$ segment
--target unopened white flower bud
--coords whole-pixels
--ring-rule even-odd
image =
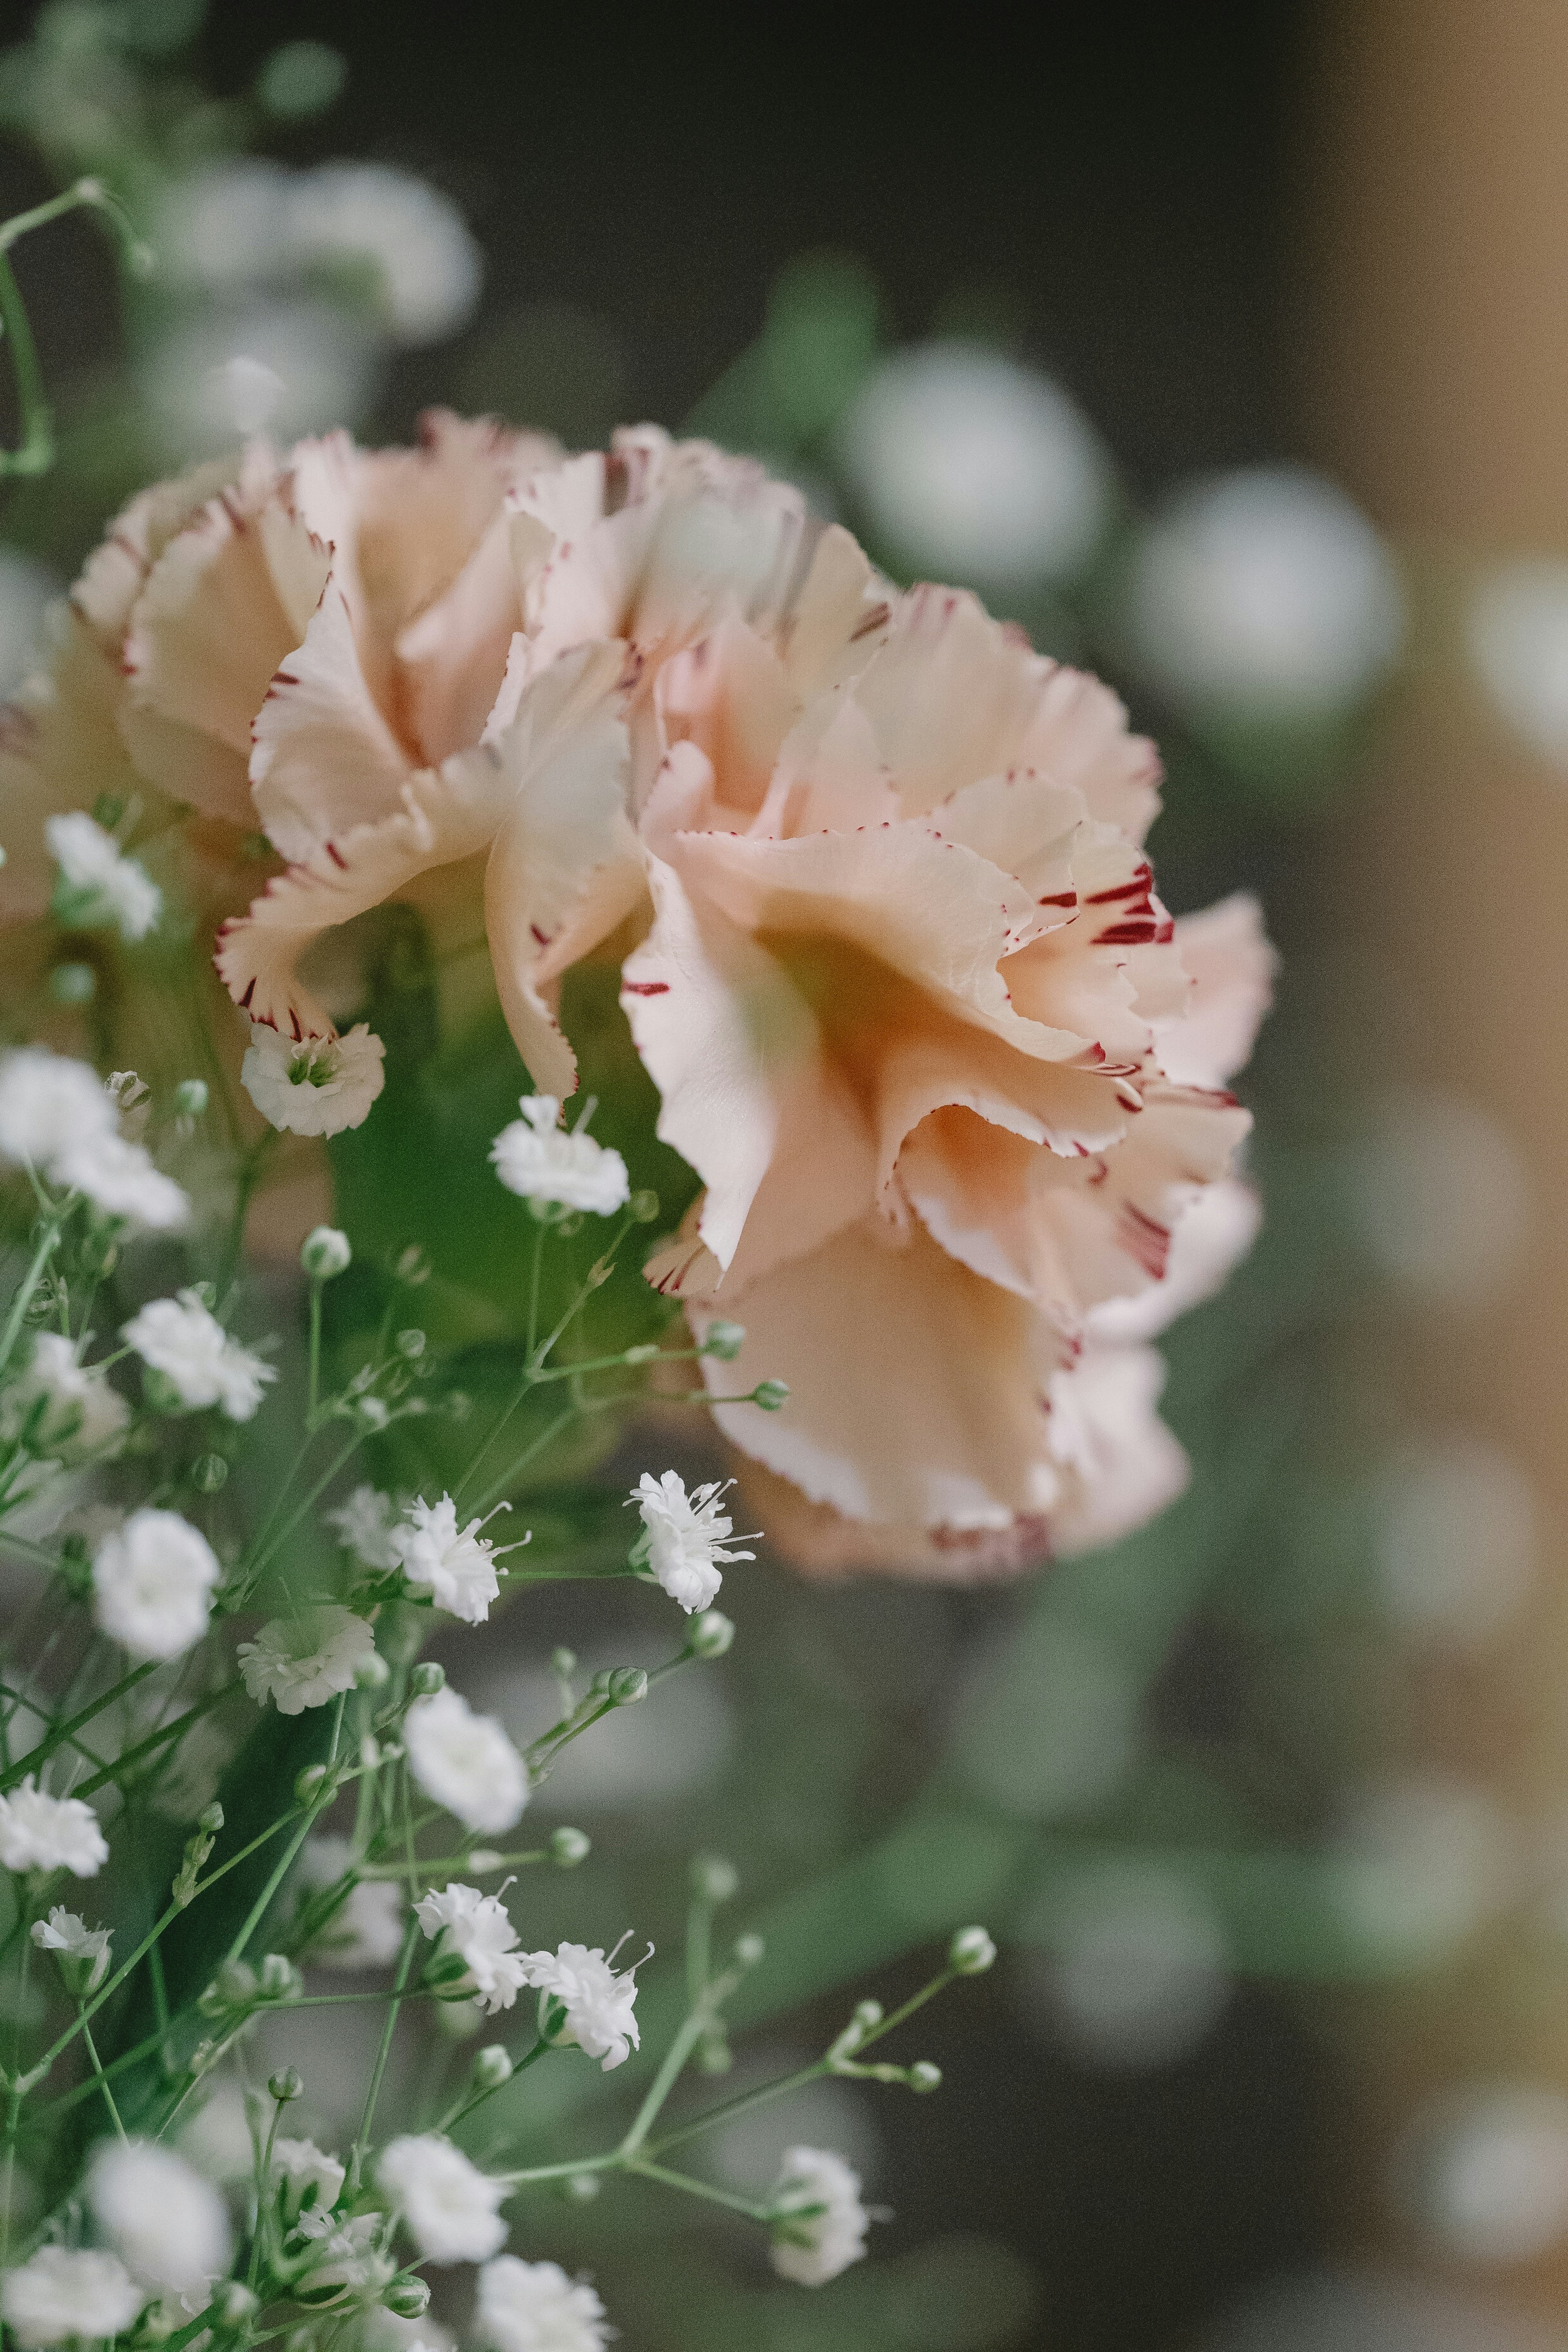
[[[467,1868],[475,1875],[489,1874],[503,1867],[505,1858],[497,1849],[477,1848],[469,1851],[467,1856]]]
[[[204,1114],[208,1106],[209,1091],[206,1082],[197,1077],[180,1082],[174,1089],[173,1100],[175,1112],[184,1118],[195,1118]]]
[[[910,2089],[921,2094],[928,2094],[940,2089],[942,2078],[941,2070],[933,2062],[916,2062],[909,2068],[907,2079]]]
[[[302,1993],[303,1986],[300,1972],[285,1956],[269,1952],[262,1960],[259,1975],[259,1987],[262,1996],[271,2001],[295,2000]]]
[[[443,1689],[446,1682],[445,1668],[437,1661],[423,1661],[413,1667],[409,1679],[411,1693],[419,1697],[432,1696]]]
[[[761,1409],[770,1412],[777,1411],[788,1401],[791,1391],[787,1383],[779,1379],[767,1379],[757,1383],[751,1394],[751,1400]]]
[[[587,2204],[598,2197],[601,2188],[600,2177],[595,2173],[582,2172],[566,2176],[559,2185],[559,2193],[566,2202],[576,2204]]]
[[[477,2053],[473,2063],[473,2078],[476,2087],[487,2091],[498,2090],[510,2080],[513,2072],[512,2063],[506,2050],[500,2044],[489,2044]]]
[[[573,1867],[582,1863],[591,1851],[591,1841],[581,1829],[563,1824],[552,1832],[550,1843],[552,1860],[561,1867]]]
[[[750,1932],[738,1937],[732,1949],[735,1964],[747,1969],[756,1966],[765,1955],[765,1940],[756,1932]]]
[[[882,2004],[875,1999],[867,1999],[857,2004],[853,2013],[854,2023],[864,2032],[871,2031],[881,2023],[885,2013]]]
[[[963,1975],[979,1974],[990,1969],[996,1958],[996,1948],[988,1932],[983,1927],[972,1926],[958,1931],[950,1946],[949,1965],[954,1972]]]
[[[693,1655],[706,1659],[714,1659],[724,1655],[733,1643],[735,1630],[732,1621],[718,1610],[707,1610],[693,1620],[688,1637],[688,1646]]]
[[[240,2281],[230,2279],[219,2283],[214,2291],[208,2312],[220,2326],[237,2329],[252,2318],[259,2307],[258,2296]]]
[[[710,1904],[719,1905],[731,1900],[739,1886],[739,1874],[733,1864],[722,1857],[709,1855],[695,1857],[690,1867],[690,1879],[694,1894]]]
[[[405,2273],[393,2280],[384,2291],[382,2300],[384,2306],[398,2317],[406,2320],[416,2320],[424,2315],[430,2303],[430,2288],[426,2281],[416,2276]]]
[[[270,2095],[280,2105],[296,2100],[302,2096],[304,2089],[303,2078],[298,2069],[292,2066],[286,2066],[277,2071],[269,2076],[268,2085]]]
[[[638,1703],[647,1695],[648,1678],[646,1670],[638,1667],[625,1667],[612,1671],[608,1677],[605,1694],[616,1707]]]
[[[312,1281],[324,1281],[342,1274],[352,1263],[352,1248],[346,1234],[340,1229],[320,1224],[311,1231],[301,1246],[300,1256],[303,1269]]]

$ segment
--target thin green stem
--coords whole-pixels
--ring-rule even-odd
[[[62,1223],[58,1215],[46,1227],[23,1281],[12,1303],[4,1329],[0,1334],[0,1371],[7,1365],[46,1265],[58,1243]],[[3,288],[8,267],[0,257],[0,321],[5,320]]]
[[[38,1745],[26,1756],[0,1775],[0,1795],[7,1791],[29,1773],[34,1773],[82,1726],[151,1675],[161,1662],[155,1660],[140,1663],[111,1687],[63,1723],[53,1724]]]
[[[689,2014],[666,2053],[660,2068],[619,2148],[622,2157],[629,2161],[640,2150],[688,2059],[710,2021],[707,2005],[700,2005]]]
[[[313,1427],[319,1401],[322,1315],[322,1281],[312,1277],[310,1291],[310,1334],[307,1424]]]
[[[349,2177],[352,2189],[357,2193],[382,2082],[388,2063],[395,2032],[421,1929],[417,1916],[409,1917],[384,2029],[351,2158]]]
[[[742,2198],[694,2179],[666,2168],[653,2162],[639,2158],[626,2162],[625,2168],[631,2174],[651,2179],[741,2214],[754,2221],[766,2225],[774,2218],[771,2207]]]
[[[117,2135],[122,2144],[128,2137],[89,2026],[84,2016],[81,2021],[84,2042],[98,2086],[100,2090]]]

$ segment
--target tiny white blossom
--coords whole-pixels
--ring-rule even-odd
[[[531,1096],[520,1098],[521,1119],[509,1124],[494,1140],[489,1156],[501,1183],[517,1195],[606,1217],[624,1205],[629,1197],[629,1181],[623,1156],[584,1133],[570,1134],[557,1127],[561,1103],[549,1096]]]
[[[410,1769],[421,1790],[468,1828],[491,1835],[512,1828],[528,1802],[529,1788],[523,1761],[498,1720],[475,1714],[458,1693],[447,1687],[415,1700],[405,1714],[404,1732]]]
[[[293,2223],[307,2210],[319,2216],[330,2214],[342,2192],[346,2177],[344,2165],[307,2139],[279,2137],[273,2143],[273,2168],[281,2189],[285,2219]]]
[[[732,1521],[720,1505],[731,1482],[710,1482],[688,1491],[677,1471],[668,1469],[658,1481],[645,1471],[627,1500],[638,1507],[644,1530],[633,1549],[633,1561],[647,1564],[662,1589],[689,1614],[710,1608],[723,1580],[720,1566],[755,1559],[753,1552],[722,1548],[733,1532]]]
[[[152,1108],[152,1091],[135,1071],[113,1071],[105,1082],[105,1089],[119,1112],[121,1132],[128,1140],[140,1141],[147,1125]]]
[[[110,1955],[110,1931],[104,1928],[89,1929],[82,1919],[58,1905],[52,1907],[47,1920],[35,1920],[30,1929],[31,1941],[40,1949],[55,1952],[68,1990],[82,1999],[98,1990],[108,1972]]]
[[[509,2193],[507,2183],[485,2176],[451,2142],[436,2134],[395,2137],[383,2152],[376,2170],[380,2185],[400,2210],[424,2260],[440,2263],[488,2261],[506,2240],[507,2225],[497,2210]]]
[[[274,1368],[230,1338],[195,1289],[185,1288],[174,1297],[152,1301],[123,1327],[123,1337],[143,1361],[169,1382],[182,1403],[192,1410],[219,1405],[227,1418],[237,1423],[252,1418],[261,1402],[266,1385],[277,1377]]]
[[[405,1927],[400,1887],[391,1880],[357,1880],[348,1895],[313,1940],[307,1958],[314,1963],[336,1969],[353,1969],[387,1966],[397,1958]],[[301,1857],[301,1873],[308,1885],[320,1889],[337,1885],[350,1866],[353,1853],[349,1839],[322,1834],[309,1841]]]
[[[112,836],[83,811],[49,816],[43,826],[47,845],[60,873],[52,905],[60,919],[75,927],[116,927],[128,942],[142,940],[156,925],[162,908],[162,894],[139,861],[121,853]]]
[[[92,1137],[71,1144],[58,1156],[51,1171],[57,1181],[84,1195],[103,1216],[121,1219],[136,1227],[154,1232],[179,1231],[189,1220],[192,1205],[183,1189],[157,1168],[143,1147],[116,1135]]]
[[[626,2062],[631,2049],[641,2047],[634,2006],[637,1991],[635,1967],[618,1973],[603,1949],[563,1941],[553,1953],[546,1950],[523,1955],[527,1982],[563,2002],[567,2013],[559,2038],[563,2043],[577,2043],[607,2072]]]
[[[50,2243],[40,2248],[26,2263],[0,2277],[0,2315],[20,2345],[29,2348],[112,2338],[132,2326],[146,2300],[115,2254],[99,2251],[72,2251]]]
[[[25,1435],[29,1451],[69,1464],[110,1452],[127,1426],[130,1410],[100,1368],[84,1366],[78,1360],[76,1344],[59,1332],[41,1331],[34,1338],[30,1357],[16,1380],[0,1395],[0,1439],[9,1445]]]
[[[0,1056],[0,1157],[16,1166],[27,1165],[50,1175],[61,1155],[74,1145],[114,1136],[115,1108],[92,1069],[85,1063],[37,1047],[25,1047]]]
[[[414,1906],[425,1936],[434,1941],[445,1937],[447,1947],[463,1958],[469,1972],[465,1988],[472,1990],[488,2015],[511,2007],[527,1979],[521,1958],[517,1952],[518,1934],[500,1899],[465,1884],[454,1883],[440,1892],[432,1891]]]
[[[191,2295],[227,2271],[232,2251],[228,2215],[220,2191],[183,2158],[153,2142],[130,2141],[101,2146],[88,2172],[87,2197],[99,2227],[138,2280],[168,2294]]]
[[[495,1545],[478,1532],[486,1522],[477,1517],[459,1528],[455,1503],[445,1493],[436,1505],[416,1496],[405,1508],[404,1524],[391,1530],[386,1546],[402,1567],[408,1585],[415,1591],[430,1592],[437,1606],[471,1624],[487,1621],[489,1605],[498,1596],[500,1573],[494,1564]]]
[[[383,2242],[385,2232],[384,2216],[368,2212],[340,2221],[329,2211],[319,2210],[303,2213],[298,2225],[301,2238],[317,2245],[316,2256],[306,2276],[310,2291],[346,2287],[360,2293],[380,2290],[393,2275],[397,2266]]]
[[[274,1128],[310,1136],[331,1136],[361,1126],[384,1087],[384,1045],[363,1023],[340,1037],[308,1038],[295,1043],[268,1025],[252,1024],[249,1045],[241,1063],[241,1080],[254,1103]]]
[[[841,2157],[831,2151],[796,2146],[787,2151],[772,2201],[775,2214],[772,2252],[773,2265],[779,2274],[798,2284],[819,2285],[830,2281],[863,2256],[869,2217],[861,2201],[859,2178]]]
[[[573,2280],[557,2263],[546,2261],[531,2263],[503,2254],[479,2269],[475,2333],[496,2352],[603,2352],[612,2336],[605,2308],[595,2291],[584,2282]]]
[[[176,1512],[147,1507],[135,1512],[100,1543],[93,1559],[94,1615],[100,1628],[135,1660],[168,1660],[182,1654],[206,1633],[212,1592],[221,1579],[221,1566],[205,1537]]]
[[[34,1776],[29,1773],[11,1794],[0,1796],[0,1865],[12,1872],[67,1870],[79,1878],[93,1877],[108,1858],[109,1849],[95,1814],[84,1801],[52,1797],[36,1788]]]
[[[297,1615],[267,1622],[253,1642],[239,1644],[237,1657],[247,1694],[260,1705],[271,1696],[280,1714],[291,1716],[324,1704],[353,1685],[358,1666],[374,1647],[374,1630],[365,1620],[340,1606],[331,1604],[303,1609]]]
[[[398,1517],[397,1508],[390,1495],[366,1483],[356,1487],[344,1503],[324,1514],[327,1523],[337,1530],[339,1542],[364,1566],[374,1570],[388,1571],[397,1567],[401,1557],[395,1539]]]

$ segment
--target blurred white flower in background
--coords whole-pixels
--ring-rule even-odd
[[[1568,776],[1568,561],[1552,556],[1516,561],[1492,571],[1474,589],[1466,617],[1466,639],[1470,657],[1500,715],[1517,735],[1546,761]]]
[[[731,1747],[733,1732],[731,1712],[718,1675],[687,1678],[676,1702],[656,1690],[644,1704],[618,1707],[596,1725],[593,1736],[566,1747],[533,1801],[551,1817],[624,1808],[642,1811],[693,1795],[718,1778]],[[476,1661],[474,1677],[483,1704],[500,1717],[510,1733],[522,1744],[537,1736],[562,1714],[558,1686],[542,1662],[484,1668]],[[604,1669],[640,1664],[651,1670],[668,1654],[658,1642],[617,1636],[613,1647],[590,1647],[578,1656],[578,1683]]]
[[[1328,1891],[1363,1966],[1405,1969],[1436,1965],[1454,1956],[1515,1894],[1521,1855],[1513,1827],[1482,1790],[1457,1780],[1434,1774],[1394,1778],[1361,1791],[1326,1861]]]
[[[1409,1633],[1482,1643],[1512,1622],[1534,1582],[1540,1548],[1535,1496],[1526,1475],[1510,1457],[1482,1439],[1454,1433],[1441,1443],[1424,1441],[1385,1465],[1373,1485],[1374,1565],[1381,1596],[1392,1617]]]
[[[382,376],[382,341],[372,322],[321,298],[254,303],[227,314],[217,305],[193,312],[142,352],[135,364],[140,390],[166,452],[174,457],[220,451],[261,422],[282,442],[355,423],[375,396]]]
[[[1373,1107],[1346,1160],[1349,1205],[1359,1238],[1383,1271],[1422,1303],[1468,1311],[1489,1303],[1503,1286],[1516,1262],[1531,1221],[1527,1171],[1511,1139],[1477,1102],[1441,1088],[1400,1087]]]
[[[1052,1888],[1037,1906],[1025,1933],[1049,1945],[1026,1963],[1023,1990],[1032,2018],[1081,2057],[1100,2067],[1130,2070],[1171,2064],[1200,2044],[1224,2011],[1232,1990],[1231,1957],[1223,1928],[1201,1894],[1176,1872],[1155,1864],[1116,1861],[1085,1870],[1066,1889]]]
[[[63,592],[63,584],[51,570],[16,549],[0,544],[0,697],[11,693],[32,671],[44,633],[45,617],[50,605]]]
[[[1142,534],[1131,578],[1127,622],[1134,655],[1147,673],[1177,698],[1276,718],[1322,718],[1344,709],[1373,685],[1397,655],[1405,623],[1399,573],[1372,526],[1339,488],[1303,468],[1260,466],[1184,486]]]
[[[232,2242],[229,2219],[219,2190],[181,2157],[151,2142],[132,2140],[100,2147],[88,2174],[87,2196],[95,2221],[135,2277],[149,2287],[179,2296],[205,2288],[228,2268]]]
[[[1447,2254],[1475,2263],[1509,2264],[1528,2262],[1543,2253],[1568,2232],[1568,2097],[1542,2084],[1487,2083],[1447,2091],[1414,2119],[1394,2158],[1394,2196],[1418,2227]]]
[[[879,540],[934,574],[1002,592],[1024,590],[1072,576],[1090,555],[1108,520],[1112,491],[1111,462],[1093,428],[1065,393],[1050,380],[980,344],[944,341],[907,349],[884,362],[856,394],[838,428],[838,453]]]

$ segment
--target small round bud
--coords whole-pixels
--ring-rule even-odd
[[[79,961],[67,961],[54,967],[48,976],[48,993],[55,1003],[67,1007],[79,1006],[91,1001],[96,992],[98,976],[90,964]]]
[[[355,1687],[364,1691],[374,1691],[384,1687],[390,1679],[390,1668],[387,1662],[377,1651],[372,1650],[357,1662],[354,1672]]]
[[[198,1492],[210,1495],[218,1492],[227,1480],[230,1466],[226,1458],[220,1454],[210,1452],[198,1456],[193,1464],[189,1474],[191,1484]]]
[[[941,2087],[942,2077],[941,2068],[931,2062],[915,2062],[909,2069],[907,2078],[910,2088],[917,2093],[928,2094],[935,2091]]]
[[[560,2184],[560,2194],[568,2202],[575,2204],[587,2204],[596,2199],[600,2192],[601,2183],[597,2173],[583,2172],[567,2176]]]
[[[287,2065],[269,2075],[268,2087],[272,2098],[279,2104],[294,2101],[302,2096],[304,2089],[303,2078],[298,2069]]]
[[[568,1681],[575,1672],[577,1665],[576,1654],[565,1646],[559,1646],[552,1652],[551,1664],[552,1673],[559,1681]]]
[[[863,2032],[869,2031],[881,2024],[885,2013],[882,2004],[874,1999],[867,1999],[857,2004],[853,2013],[854,2022]]]
[[[748,1969],[755,1966],[765,1957],[765,1940],[756,1932],[749,1932],[737,1938],[733,1948],[733,1958],[736,1965]]]
[[[359,1398],[356,1409],[358,1418],[364,1426],[374,1431],[379,1431],[385,1428],[390,1418],[389,1407],[381,1397],[365,1394]]]
[[[711,1905],[722,1904],[731,1899],[739,1887],[739,1874],[732,1864],[723,1857],[708,1855],[695,1857],[690,1866],[690,1880],[693,1893]]]
[[[240,2281],[228,2279],[215,2287],[208,2311],[220,2326],[237,2328],[252,2318],[259,2307],[258,2295]]]
[[[407,1286],[417,1287],[428,1279],[433,1269],[428,1255],[416,1243],[405,1247],[395,1261],[394,1271],[397,1279]]]
[[[954,1937],[949,1948],[949,1967],[960,1975],[973,1975],[982,1973],[990,1969],[996,1958],[996,1948],[991,1937],[983,1927],[972,1926],[960,1930]]]
[[[209,2036],[198,2042],[192,2051],[186,2063],[186,2070],[193,2079],[197,2078],[211,2067],[218,2055],[218,2044]]]
[[[284,2000],[298,1998],[302,1991],[302,1980],[298,1970],[286,1957],[276,1953],[268,1953],[262,1960],[259,1975],[259,1988],[264,1998],[272,2000]]]
[[[320,1224],[310,1232],[301,1246],[300,1256],[303,1270],[312,1281],[324,1281],[342,1274],[352,1263],[352,1250],[347,1235],[339,1229]]]
[[[715,1659],[725,1654],[732,1645],[735,1631],[732,1621],[717,1609],[700,1612],[692,1622],[688,1634],[688,1646],[693,1655],[705,1659]]]
[[[629,1367],[645,1365],[657,1360],[661,1352],[656,1342],[638,1343],[624,1351],[623,1362]]]
[[[732,1361],[738,1357],[746,1337],[744,1327],[738,1323],[721,1318],[715,1318],[708,1327],[700,1349],[701,1354],[721,1361]]]
[[[606,1696],[614,1706],[620,1706],[637,1703],[646,1696],[648,1685],[648,1678],[646,1670],[637,1667],[624,1667],[611,1672],[606,1687]]]
[[[221,1803],[215,1799],[204,1808],[198,1816],[198,1826],[203,1832],[210,1836],[216,1836],[225,1826],[225,1813]]]
[[[413,2274],[403,2274],[392,2281],[384,2291],[382,2300],[384,2307],[399,2317],[408,2320],[416,2320],[424,2315],[429,2305],[431,2291],[426,2281]]]
[[[422,1328],[409,1328],[395,1334],[394,1345],[398,1354],[410,1362],[416,1361],[424,1354],[426,1343],[426,1335]]]
[[[421,1661],[413,1667],[409,1678],[410,1691],[416,1696],[431,1696],[437,1693],[446,1685],[445,1669],[437,1661]]]
[[[468,1868],[477,1875],[489,1874],[502,1868],[505,1857],[498,1851],[487,1848],[475,1848],[469,1852],[467,1859]]]
[[[698,2063],[701,2073],[709,2076],[721,2076],[730,2073],[733,2064],[733,2055],[728,2042],[721,2032],[705,2036],[699,2048]]]
[[[447,1392],[440,1402],[439,1410],[454,1423],[462,1423],[470,1417],[473,1409],[471,1397],[468,1391],[454,1390]]]
[[[779,1410],[789,1399],[790,1390],[787,1382],[775,1379],[769,1379],[759,1382],[751,1393],[751,1400],[763,1410],[772,1412]]]
[[[636,1223],[646,1224],[654,1223],[660,1216],[660,1202],[657,1192],[648,1189],[641,1189],[632,1193],[627,1204],[628,1213]]]
[[[473,2078],[476,2087],[487,2091],[498,2090],[510,2080],[513,2072],[512,2063],[506,2050],[500,2043],[484,2046],[477,2054],[473,2063]]]
[[[550,1845],[552,1861],[560,1867],[574,1867],[584,1861],[591,1850],[591,1840],[581,1829],[563,1824],[551,1834]]]
[[[328,1776],[327,1766],[318,1762],[303,1769],[295,1780],[294,1792],[297,1801],[307,1805],[314,1802],[321,1795]]]
[[[205,1080],[192,1078],[180,1082],[174,1089],[173,1099],[174,1110],[182,1117],[194,1118],[202,1116],[208,1107],[209,1090]]]

